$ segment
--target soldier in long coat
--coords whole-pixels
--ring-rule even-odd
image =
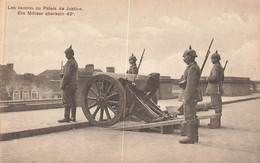
[[[221,96],[223,95],[224,91],[223,92],[222,82],[224,79],[224,71],[222,66],[219,61],[221,60],[219,53],[218,55],[218,51],[217,51],[211,56],[211,60],[214,65],[212,69],[211,70],[210,75],[207,80],[208,82],[208,84],[206,90],[206,94],[210,95],[212,107],[216,108],[215,109],[215,113],[222,113],[222,101]],[[220,127],[221,123],[221,115],[219,118],[219,125],[218,123],[217,127]]]
[[[194,144],[194,142],[198,142],[198,120],[196,114],[196,108],[197,102],[201,101],[202,99],[200,92],[199,84],[201,72],[199,67],[195,61],[196,56],[197,58],[196,51],[191,48],[191,45],[190,48],[184,52],[183,57],[184,62],[187,64],[187,67],[182,78],[185,82],[182,82],[186,84],[182,85],[183,92],[180,95],[179,100],[183,101],[184,115],[185,119],[187,122],[188,138],[183,140],[178,141],[183,144]]]
[[[60,120],[58,120],[58,122],[63,123],[65,122],[76,121],[76,107],[75,96],[78,85],[78,65],[74,57],[74,52],[71,46],[65,51],[66,57],[68,60],[65,65],[64,67],[64,71],[62,75],[61,84],[60,82],[60,87],[62,90],[62,102],[65,108],[64,118]],[[71,111],[71,120],[70,117],[70,109]]]

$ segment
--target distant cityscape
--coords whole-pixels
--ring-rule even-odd
[[[22,75],[15,72],[13,64],[8,64],[6,65],[0,65],[1,79],[0,78],[1,96],[1,100],[24,100],[33,99],[54,98],[60,98],[59,79],[60,81],[59,77],[60,71],[56,70],[47,70],[38,75],[35,75],[30,73],[26,73]]]
[[[26,73],[22,75],[15,72],[13,63],[10,63],[6,65],[0,65],[0,95],[1,93],[0,100],[26,100],[49,99],[56,99],[61,98],[61,91],[59,86],[60,82],[60,76],[61,70],[46,70],[38,75],[35,75],[30,73]],[[226,77],[224,83],[223,81],[223,86],[225,91],[224,95],[228,96],[232,96],[247,95],[255,92],[259,92],[260,85],[260,81],[250,81],[250,78]],[[159,99],[175,98],[177,97],[180,89],[177,84],[180,79],[172,79],[168,76],[161,76],[160,82],[159,95]],[[94,64],[90,64],[83,68],[79,68],[79,83],[81,88],[87,76],[89,79],[94,71],[103,71],[99,69],[94,69]],[[207,83],[205,77],[201,77],[201,88],[204,95],[205,95],[205,90]],[[115,72],[114,67],[107,67],[106,70],[108,72]]]
[[[0,100],[29,100],[42,99],[46,99],[55,98],[53,99],[61,98],[61,90],[59,86],[60,82],[60,78],[61,70],[46,70],[38,75],[35,75],[31,73],[26,73],[22,75],[15,72],[13,63],[10,63],[6,65],[0,65],[0,77],[1,75],[0,82],[0,93],[1,95]],[[94,70],[94,65],[88,65],[85,67],[91,70],[93,66],[93,68],[92,73]],[[85,69],[84,69],[79,68],[79,73],[81,72],[85,72]],[[98,69],[97,69],[94,71],[102,71]]]

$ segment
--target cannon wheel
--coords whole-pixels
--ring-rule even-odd
[[[106,127],[111,126],[118,122],[122,116],[124,108],[125,108],[125,92],[123,87],[120,82],[113,78],[107,75],[101,74],[100,74],[91,78],[84,87],[82,92],[81,101],[82,109],[85,116],[93,126]]]

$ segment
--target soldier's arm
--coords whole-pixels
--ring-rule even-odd
[[[69,81],[73,72],[75,68],[75,64],[71,63],[73,62],[68,62],[68,64],[66,68],[66,72],[65,70],[63,78],[63,82],[61,86],[63,88],[64,88],[68,85],[68,81]]]
[[[218,69],[217,66],[214,66],[211,71],[211,73],[208,79],[208,82],[213,83],[217,82],[219,77]]]
[[[138,70],[136,66],[132,67],[132,74],[138,74]]]
[[[197,84],[199,81],[200,75],[198,71],[195,67],[191,67],[188,72],[187,84],[186,86],[185,95],[184,99],[187,101],[189,101],[197,86]]]
[[[224,81],[224,70],[222,66],[221,67],[221,81]]]
[[[127,73],[129,74],[132,74],[131,66],[128,71],[127,69]]]

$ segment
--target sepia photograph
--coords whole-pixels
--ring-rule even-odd
[[[30,163],[65,162],[114,163],[183,163],[212,162],[216,163],[229,162],[260,162],[260,29],[260,0],[254,0],[110,0],[78,0],[74,1],[64,0],[0,0],[0,147],[0,163]]]

